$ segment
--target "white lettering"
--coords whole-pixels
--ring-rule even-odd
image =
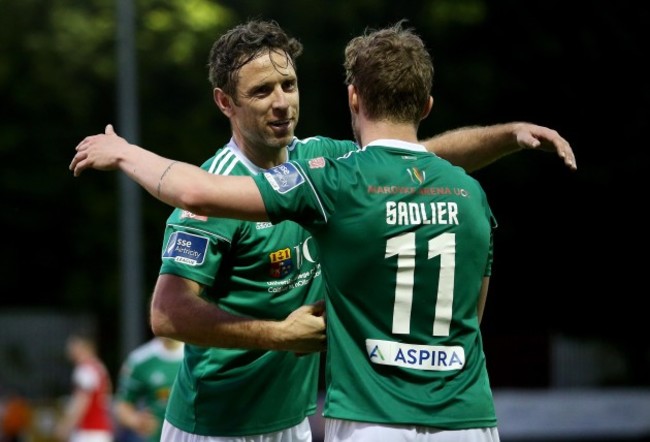
[[[458,213],[458,206],[456,202],[434,202],[428,203],[402,202],[388,201],[386,204],[386,223],[389,225],[413,225],[436,224],[444,225],[446,224],[459,225]]]

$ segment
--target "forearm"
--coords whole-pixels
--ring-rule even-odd
[[[121,425],[126,427],[132,430],[138,429],[139,425],[138,411],[133,405],[125,401],[121,400],[117,400],[114,409],[115,416],[117,420]]]
[[[70,166],[77,177],[86,169],[109,170],[119,169],[157,199],[174,207],[184,209],[196,214],[256,220],[265,220],[266,215],[260,193],[251,177],[243,177],[221,176],[210,174],[194,165],[166,158],[128,142],[107,129],[107,133],[86,137],[76,148],[77,152]]]
[[[69,435],[72,430],[77,427],[83,414],[87,408],[90,399],[88,394],[84,392],[75,392],[67,405],[64,413],[58,426],[57,433],[64,435]]]
[[[264,221],[268,220],[264,204],[260,193],[252,178],[247,176],[223,176],[210,174],[194,165],[165,158],[137,146],[131,145],[130,149],[126,150],[119,163],[119,168],[156,198],[172,206],[190,211],[195,214],[255,221]]]
[[[168,159],[128,142],[114,133],[111,125],[107,125],[105,133],[86,137],[77,146],[75,155],[69,167],[77,177],[86,169],[109,170],[120,169],[129,177],[158,199],[174,207],[181,208],[200,215],[224,217],[255,221],[264,221],[268,220],[260,192],[251,176],[223,176],[211,174],[194,165]]]
[[[496,125],[468,127],[451,130],[423,141],[428,150],[449,161],[453,164],[462,167],[469,172],[480,169],[504,156],[522,149],[517,140],[516,133],[516,122]]]
[[[151,326],[155,335],[174,339],[196,345],[210,347],[282,350],[286,349],[286,331],[281,321],[276,321],[246,318],[228,313],[212,303],[207,301],[199,296],[200,288],[196,282],[172,275],[161,275],[157,281],[151,305]]]
[[[490,126],[462,128],[446,132],[423,142],[429,150],[470,172],[486,166],[507,155],[523,149],[529,149],[547,152],[554,152],[570,170],[577,170],[575,155],[569,142],[560,135],[556,130],[526,122],[512,122]]]
[[[194,310],[191,314],[185,315],[176,313],[172,316],[167,316],[163,319],[165,325],[157,327],[154,331],[156,335],[174,339],[198,346],[228,348],[257,349],[283,350],[279,333],[279,321],[275,321],[244,318],[232,315],[208,303],[207,307]]]
[[[142,436],[148,436],[154,433],[159,426],[162,425],[158,418],[145,409],[138,409],[134,404],[127,401],[118,399],[115,404],[114,411],[116,419],[121,425],[133,431]]]
[[[193,189],[187,183],[193,183],[199,186],[209,184],[202,184],[205,172],[193,165],[176,161],[162,157],[137,145],[127,144],[118,157],[118,166],[127,176],[140,185],[148,192],[159,200],[172,206],[192,211],[194,208],[191,202],[191,196],[187,196]]]
[[[197,309],[184,320],[178,315],[173,319],[166,317],[169,322],[168,333],[159,335],[205,347],[236,348],[258,350],[267,350],[286,351],[304,354],[324,351],[326,347],[326,330],[325,323],[322,313],[313,313],[319,308],[312,305],[300,307],[284,320],[266,320],[251,318],[244,318],[232,315],[208,303],[211,307]]]

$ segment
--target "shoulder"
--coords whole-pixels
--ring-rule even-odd
[[[322,156],[336,157],[357,149],[358,145],[354,141],[348,140],[338,140],[322,136],[313,136],[304,139],[295,138],[288,146],[291,158],[310,158]]]
[[[93,364],[88,363],[84,363],[79,365],[74,371],[73,376],[74,383],[80,388],[85,389],[94,389],[100,382],[100,372],[97,366]]]
[[[241,167],[241,162],[238,155],[236,153],[229,145],[227,145],[216,151],[215,155],[203,162],[203,163],[200,167],[210,173],[219,175],[240,174],[242,173],[230,173],[234,170],[238,170],[237,166]]]
[[[143,344],[130,352],[127,358],[127,362],[132,365],[136,365],[141,363],[154,357],[160,354],[162,345],[156,340],[154,339]]]

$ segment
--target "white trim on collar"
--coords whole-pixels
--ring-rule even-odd
[[[251,162],[241,150],[232,137],[227,144],[227,146],[234,154],[238,158],[240,162],[246,166],[252,174],[256,174],[263,171],[263,169]]]
[[[411,151],[415,151],[426,152],[427,150],[424,145],[412,143],[401,140],[395,139],[377,139],[367,144],[362,150],[364,150],[368,147],[374,146],[385,147],[392,147]]]
[[[249,170],[253,174],[257,174],[266,170],[256,165],[244,154],[236,143],[232,137],[227,144],[227,146],[237,157]],[[289,156],[287,151],[287,158],[286,162],[290,160]]]

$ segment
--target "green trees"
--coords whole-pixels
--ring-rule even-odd
[[[283,0],[135,0],[140,143],[167,155],[199,164],[230,137],[229,127],[213,104],[206,66],[208,52],[218,33],[250,17],[274,19],[305,44],[305,52],[298,60],[301,94],[301,114],[297,136],[319,134],[350,138],[349,120],[341,66],[345,41],[368,26],[379,27],[407,17],[431,48],[435,68],[433,112],[421,127],[422,136],[468,124],[486,124],[522,119],[556,128],[575,146],[580,172],[570,176],[551,156],[515,155],[477,174],[486,188],[501,224],[493,298],[486,319],[487,334],[508,328],[544,334],[548,330],[598,335],[598,325],[574,320],[577,315],[614,317],[613,329],[628,330],[643,310],[607,301],[607,293],[633,293],[641,283],[630,275],[643,275],[640,261],[610,258],[576,268],[578,262],[604,254],[585,227],[602,218],[602,210],[633,207],[614,192],[622,186],[624,198],[643,188],[641,162],[635,159],[643,144],[650,94],[642,61],[648,50],[644,33],[650,9],[645,3],[625,0],[614,3],[597,0],[583,6],[558,0],[403,0]],[[0,0],[0,187],[2,191],[1,308],[39,308],[96,313],[107,336],[118,336],[119,246],[118,185],[114,174],[91,173],[75,180],[67,169],[74,147],[84,136],[102,131],[107,122],[117,123],[116,5],[119,0]],[[145,196],[142,202],[146,291],[141,300],[146,304],[158,270],[162,232],[169,208]],[[529,309],[531,300],[538,300],[535,315],[490,321],[490,315]],[[642,217],[623,215],[625,232],[643,232]],[[545,249],[549,243],[571,244],[559,254]],[[551,220],[539,207],[552,207],[563,216]],[[588,271],[603,264],[608,275],[595,278]],[[553,267],[553,277],[537,280],[540,269]],[[116,368],[118,358],[108,359],[109,366]],[[566,302],[572,295],[578,304]]]

